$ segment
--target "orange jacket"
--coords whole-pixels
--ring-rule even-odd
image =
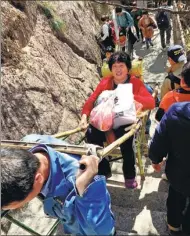
[[[154,30],[152,26],[148,26],[151,24],[155,25],[156,27],[156,24],[154,20],[149,16],[147,22],[146,22],[145,18],[142,17],[139,21],[138,25],[139,27],[142,31],[144,37],[147,38],[152,38],[154,33]]]
[[[165,113],[170,107],[173,103],[180,102],[190,101],[190,89],[184,82],[182,78],[181,81],[181,88],[179,88],[175,90],[169,92],[165,94],[165,95],[161,101],[159,108],[155,116],[156,120],[159,121],[160,121]]]

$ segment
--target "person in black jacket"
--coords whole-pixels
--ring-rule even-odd
[[[190,137],[190,102],[174,103],[170,109],[166,112],[161,121],[155,132],[154,136],[151,142],[149,150],[149,157],[152,161],[153,168],[157,171],[160,171],[161,164],[164,157],[168,156],[166,163],[166,175],[170,183],[168,196],[167,201],[167,219],[168,227],[170,234],[174,234],[179,233],[182,225],[182,231],[189,235],[190,233],[190,153],[189,149]]]

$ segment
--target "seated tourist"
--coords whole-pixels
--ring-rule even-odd
[[[131,68],[131,60],[128,54],[124,52],[117,52],[112,54],[108,62],[110,70],[112,71],[112,75],[102,79],[93,93],[88,99],[85,103],[82,110],[82,116],[80,126],[84,129],[88,128],[86,134],[87,142],[101,146],[103,146],[103,142],[105,141],[105,133],[95,128],[91,125],[88,127],[87,121],[90,114],[98,97],[103,91],[108,90],[114,90],[120,84],[131,83],[133,86],[133,90],[134,98],[137,102],[141,103],[144,110],[149,109],[153,109],[155,106],[155,101],[151,94],[147,90],[145,86],[142,81],[134,76],[129,76],[129,71]],[[133,137],[131,137],[120,146],[122,154],[123,160],[123,171],[125,182],[126,188],[136,188],[137,186],[135,166],[135,160],[133,148]],[[108,160],[104,159],[99,166],[99,173],[104,175],[109,176],[111,171]],[[122,136],[125,132],[126,126],[122,126],[117,129],[114,129],[115,136],[118,138]]]

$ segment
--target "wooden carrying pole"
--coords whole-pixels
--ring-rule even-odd
[[[102,158],[108,155],[108,154],[111,156],[116,156],[120,153],[119,150],[115,149],[118,147],[129,138],[139,129],[140,125],[139,123],[131,126],[132,127],[130,131],[122,136],[122,137],[118,139],[111,144],[104,148],[97,146],[96,147],[97,152],[97,156]],[[88,155],[89,148],[88,146],[68,145],[59,145],[44,143],[44,144],[49,146],[53,148],[57,151],[70,154],[83,155]],[[18,149],[22,149],[27,150],[31,148],[36,145],[39,145],[40,143],[33,142],[29,143],[24,142],[20,141],[6,140],[2,140],[1,143],[1,147],[13,148]]]
[[[77,128],[67,131],[58,133],[54,135],[52,135],[53,137],[58,138],[62,138],[62,137],[71,135],[78,132],[82,131],[81,127],[77,127]]]

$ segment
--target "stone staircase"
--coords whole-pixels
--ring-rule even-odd
[[[166,181],[161,180],[160,174],[155,173],[148,158],[145,162],[146,177],[145,181],[141,182],[140,175],[137,176],[137,180],[139,184],[138,188],[134,190],[125,189],[123,176],[121,170],[122,162],[120,161],[113,163],[112,167],[113,173],[112,177],[108,181],[108,188],[111,195],[112,203],[112,208],[115,215],[116,221],[116,227],[118,235],[134,235],[132,234],[141,235],[167,235],[166,218],[166,204],[168,185]]]

